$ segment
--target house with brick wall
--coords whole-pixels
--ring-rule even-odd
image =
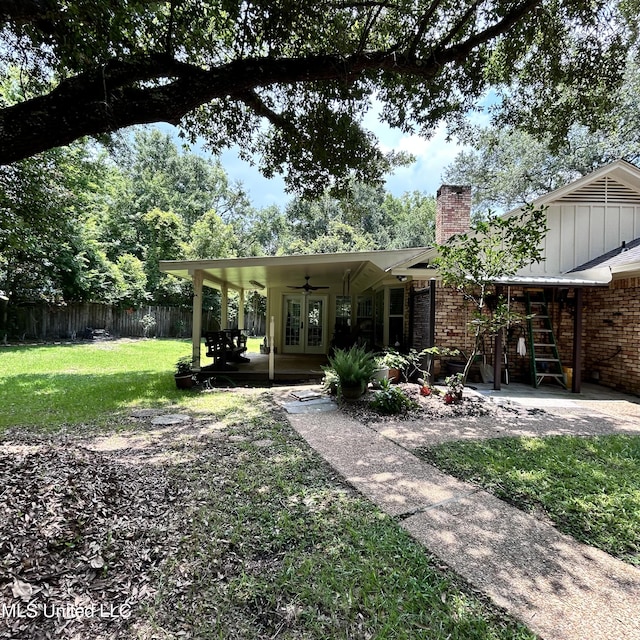
[[[515,310],[527,315],[539,295],[545,298],[544,314],[537,307],[534,316],[546,319],[546,328],[533,329],[526,323],[512,326],[503,334],[501,344],[487,344],[482,357],[488,364],[499,363],[504,372],[496,372],[496,381],[526,381],[534,385],[564,382],[563,374],[552,374],[550,357],[532,331],[553,332],[558,360],[565,369],[573,369],[571,388],[579,390],[582,378],[634,393],[640,393],[640,168],[620,160],[534,201],[534,206],[546,205],[548,231],[542,249],[546,260],[496,284]],[[335,254],[234,258],[188,261],[161,261],[160,270],[191,281],[194,288],[192,349],[197,368],[201,359],[201,337],[208,327],[202,326],[202,287],[218,288],[222,295],[221,316],[216,328],[229,329],[228,300],[234,293],[242,299],[247,291],[256,290],[267,295],[268,341],[272,354],[321,355],[357,340],[373,348],[393,347],[422,349],[433,345],[470,351],[473,345],[468,327],[473,311],[457,293],[441,286],[434,262],[438,251],[433,247]],[[440,244],[470,227],[471,186],[443,185],[437,192],[436,241]],[[243,308],[240,303],[236,327],[245,330]],[[531,362],[535,348],[540,363]]]
[[[565,370],[571,370],[573,390],[579,390],[581,380],[588,380],[631,393],[640,393],[640,168],[622,160],[611,163],[572,183],[538,198],[533,205],[546,207],[548,232],[542,246],[544,261],[524,269],[514,277],[496,283],[515,311],[532,314],[542,322],[542,315],[532,300],[544,296],[544,324],[523,322],[504,332],[501,362],[510,380],[534,384],[561,383],[544,367],[556,359],[541,347],[536,355],[537,333],[552,331],[558,359]],[[428,342],[427,335],[436,345],[472,350],[472,336],[467,330],[472,311],[457,293],[439,286],[435,269],[431,281],[413,279],[411,296],[430,300],[434,308],[427,321],[424,316],[414,323],[413,340],[417,347]],[[466,232],[469,225],[469,212],[463,213],[464,190],[460,187],[442,187],[440,193],[458,196],[442,210],[452,212],[449,221],[441,223],[440,244],[453,234]],[[488,343],[484,357],[492,362],[496,346]],[[435,249],[420,258],[427,264],[435,258]],[[524,356],[522,347],[522,337],[527,348]],[[534,354],[541,362],[533,362]],[[504,215],[514,215],[518,209]]]

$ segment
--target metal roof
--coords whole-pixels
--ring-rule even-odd
[[[552,276],[542,276],[538,275],[524,276],[512,276],[499,278],[494,281],[495,284],[514,285],[518,285],[526,287],[585,287],[608,286],[612,278],[611,271],[606,269],[595,269],[567,274],[560,274]]]

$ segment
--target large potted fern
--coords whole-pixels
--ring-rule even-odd
[[[355,345],[348,350],[336,349],[335,353],[329,357],[329,369],[333,370],[338,378],[338,392],[344,399],[356,399],[363,395],[369,381],[372,377],[376,368],[374,356],[363,347]]]

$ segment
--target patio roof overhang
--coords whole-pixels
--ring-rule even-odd
[[[180,278],[191,280],[196,272],[203,272],[205,286],[216,288],[224,286],[236,290],[261,290],[302,284],[305,276],[310,276],[312,285],[340,282],[348,276],[351,288],[363,290],[374,286],[386,277],[407,275],[412,265],[419,262],[428,249],[422,248],[381,251],[283,256],[270,256],[205,260],[160,261],[160,270]]]

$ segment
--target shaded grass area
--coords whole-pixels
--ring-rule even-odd
[[[260,347],[263,343],[265,337],[248,337],[247,342],[247,349],[248,353],[260,353]]]
[[[640,436],[613,435],[587,438],[560,436],[541,438],[504,438],[479,442],[454,442],[416,451],[418,455],[447,472],[465,480],[481,485],[499,497],[526,511],[542,510],[560,530],[587,544],[597,547],[632,564],[640,565]]]
[[[183,340],[138,340],[97,342],[66,345],[46,345],[9,347],[0,349],[0,430],[10,426],[31,426],[54,428],[62,424],[97,420],[112,412],[133,407],[160,406],[172,403],[183,403],[186,395],[176,389],[173,377],[173,366],[179,357],[190,353],[190,342]]]
[[[193,499],[183,504],[189,527],[173,557],[165,564],[154,606],[149,610],[150,632],[187,630],[195,637],[218,638],[297,638],[482,639],[531,639],[536,636],[471,591],[394,522],[349,488],[263,400],[246,402],[246,413],[241,421],[228,414],[227,442],[203,443],[193,463],[172,469],[173,480]]]
[[[152,486],[166,486],[164,500],[149,492],[148,501],[161,516],[150,525],[164,530],[160,545],[154,537],[146,551],[150,575],[148,596],[136,595],[137,607],[130,621],[120,620],[119,639],[179,638],[415,638],[473,640],[533,640],[535,636],[480,596],[428,554],[401,527],[344,484],[297,435],[270,402],[268,395],[255,391],[188,393],[176,391],[171,373],[172,364],[189,349],[187,341],[147,341],[3,349],[0,379],[1,427],[28,425],[35,433],[17,431],[17,442],[55,447],[84,447],[91,429],[124,431],[138,439],[134,449],[97,452],[93,462],[117,473],[117,465],[140,465],[140,478],[153,478]],[[145,450],[143,442],[159,429],[129,415],[131,409],[146,406],[188,411],[195,420],[188,426],[168,427]],[[117,567],[132,542],[117,529],[109,539],[110,567]],[[71,624],[92,629],[77,637],[107,637],[108,619],[77,619]],[[112,580],[122,601],[135,586],[107,573],[103,579]],[[65,510],[69,527],[84,514],[80,503]],[[84,585],[90,578],[81,561],[77,578]],[[129,489],[142,499],[147,495],[144,483]],[[12,594],[8,581],[4,595]],[[145,522],[135,535],[144,534]]]

